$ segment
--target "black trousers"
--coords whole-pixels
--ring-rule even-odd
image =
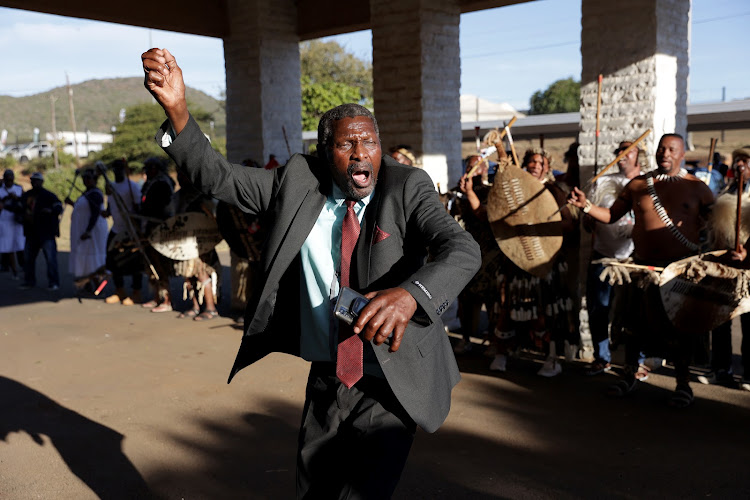
[[[114,284],[116,288],[124,288],[124,277],[127,273],[131,276],[133,292],[142,290],[142,275],[143,263],[140,254],[136,253],[126,261],[124,270],[115,258],[116,251],[107,251],[107,267],[112,273]],[[109,248],[111,241],[115,238],[117,233],[110,231],[107,241],[107,248]]]
[[[415,435],[416,425],[399,403],[385,380],[366,375],[349,390],[336,378],[334,363],[313,363],[306,388],[306,398],[299,438],[297,461],[297,498],[314,499],[384,499],[392,496],[406,462]]]
[[[732,349],[731,326],[732,322],[728,321],[712,331],[712,361],[711,365],[713,370],[725,370],[730,371],[732,367]],[[741,351],[743,370],[743,377],[750,379],[750,312],[740,315],[742,334]]]

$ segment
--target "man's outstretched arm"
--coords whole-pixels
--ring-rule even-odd
[[[630,211],[631,204],[629,200],[626,196],[627,186],[609,209],[595,205],[588,200],[584,192],[575,186],[568,196],[568,203],[575,206],[580,209],[597,221],[607,224],[614,223]]]
[[[185,97],[185,87],[182,72],[173,55],[166,49],[153,48],[141,54],[144,73],[144,86],[163,108],[174,130],[175,134],[179,135],[187,124],[189,118],[189,114]]]
[[[249,169],[239,165],[233,165],[213,149],[195,121],[191,119],[187,106],[183,75],[173,55],[166,49],[153,48],[141,55],[145,75],[143,84],[165,111],[170,124],[163,124],[157,135],[157,140],[164,150],[189,177],[197,189],[205,194],[239,207],[244,211],[250,213],[260,213],[266,209],[270,201],[275,173],[261,169]],[[171,141],[165,141],[165,135],[175,134]]]

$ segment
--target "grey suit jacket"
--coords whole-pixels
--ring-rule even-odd
[[[362,293],[399,286],[410,292],[429,321],[427,327],[410,321],[398,352],[390,352],[387,343],[379,346],[366,342],[365,349],[372,349],[395,395],[415,422],[428,432],[434,432],[444,421],[449,411],[451,390],[461,377],[440,316],[477,271],[481,262],[478,244],[446,212],[439,200],[429,176],[422,170],[402,165],[384,156],[373,198],[367,208],[352,263],[351,286]],[[299,252],[323,207],[332,182],[327,165],[314,157],[295,154],[284,167],[268,170],[233,165],[213,150],[192,117],[187,126],[165,150],[201,191],[250,213],[263,215],[269,233],[262,255],[263,281],[246,311],[246,331],[229,380],[240,370],[271,352],[299,353],[299,314],[300,272]],[[158,143],[169,125],[166,121],[157,135]]]

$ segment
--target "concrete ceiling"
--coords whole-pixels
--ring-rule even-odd
[[[229,36],[227,0],[216,0],[209,2],[202,0],[160,0],[156,3],[151,0],[131,0],[125,3],[81,0],[0,0],[0,6],[79,18],[222,38]],[[298,33],[301,40],[305,40],[366,29],[370,29],[370,12],[369,1],[325,0],[297,0],[298,18]],[[458,0],[462,13],[528,2],[534,0]],[[154,13],[154,5],[158,6],[158,13]]]

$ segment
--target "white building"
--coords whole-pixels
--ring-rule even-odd
[[[87,157],[92,152],[101,151],[104,144],[113,142],[113,135],[106,133],[89,132],[89,131],[73,133],[72,131],[59,131],[57,134],[57,140],[63,143],[62,152],[73,155],[75,151],[74,140],[74,136],[77,144],[78,157]],[[51,142],[55,140],[53,133],[46,133],[47,140]]]
[[[514,107],[507,103],[496,103],[470,94],[460,95],[460,103],[461,121],[462,125],[472,122],[493,121],[510,121],[513,117],[522,118],[525,114],[518,112]]]

